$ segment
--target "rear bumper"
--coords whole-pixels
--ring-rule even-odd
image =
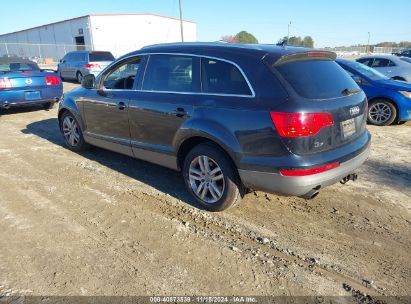
[[[314,189],[318,190],[323,187],[331,185],[340,181],[349,174],[353,173],[358,167],[362,165],[369,156],[370,148],[369,143],[365,150],[356,156],[346,161],[340,163],[340,166],[334,169],[321,173],[307,176],[295,177],[283,176],[279,173],[253,171],[247,170],[239,170],[240,177],[243,183],[246,187],[267,192],[287,195],[302,196],[310,192]]]
[[[49,100],[48,98],[47,100],[41,99],[43,100],[25,101],[15,101],[11,102],[5,101],[0,101],[0,109],[2,108],[21,107],[36,105],[40,104],[51,103],[57,103],[58,101],[58,99],[53,99]]]

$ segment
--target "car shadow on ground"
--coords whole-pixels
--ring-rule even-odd
[[[180,173],[154,164],[106,150],[94,147],[89,150],[78,154],[92,161],[95,161],[104,166],[128,176],[133,179],[137,180],[188,204],[199,209],[202,209],[190,195],[187,191]],[[60,133],[57,118],[51,118],[31,123],[25,127],[27,128],[21,131],[25,134],[32,134],[47,140],[52,143],[66,149],[64,141]]]
[[[31,106],[26,106],[18,107],[7,109],[0,109],[0,117],[3,116],[16,114],[23,113],[35,112],[36,111],[49,111],[48,109],[46,110],[44,108],[42,105],[29,105]]]

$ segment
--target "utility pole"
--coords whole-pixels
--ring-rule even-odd
[[[367,49],[367,53],[371,52],[370,51],[370,32],[368,32],[368,36]]]
[[[184,42],[183,26],[182,8],[182,0],[179,0],[179,5],[180,19],[180,23],[181,37],[181,41]]]
[[[287,44],[289,44],[289,36],[290,32],[291,20],[288,25],[287,40]]]

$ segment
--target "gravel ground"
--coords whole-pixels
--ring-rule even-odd
[[[47,112],[36,107],[6,112],[0,118],[0,275],[0,295],[220,295],[288,295],[357,296],[366,294],[372,297],[383,295],[400,296],[411,295],[411,124],[381,128],[369,126],[373,139],[371,157],[359,171],[359,181],[342,186],[338,184],[324,189],[314,200],[308,201],[294,197],[281,197],[261,192],[250,193],[237,208],[221,213],[209,213],[198,209],[185,190],[182,179],[178,173],[144,162],[97,148],[82,154],[73,153],[64,147],[58,128],[55,108]],[[76,85],[65,83],[66,90]]]

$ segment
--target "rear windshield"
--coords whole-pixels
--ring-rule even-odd
[[[92,62],[110,61],[114,61],[115,59],[113,55],[109,52],[94,52],[89,54],[89,61]]]
[[[15,62],[17,63],[0,63],[0,72],[4,73],[7,72],[19,72],[32,71],[36,71],[40,70],[40,69],[36,63],[19,63]]]
[[[315,60],[313,61],[297,61],[288,63],[275,67],[289,84],[291,85],[298,95],[305,98],[312,99],[327,99],[341,97],[347,95],[347,92],[356,92],[361,91],[355,82],[335,61],[327,60]]]

